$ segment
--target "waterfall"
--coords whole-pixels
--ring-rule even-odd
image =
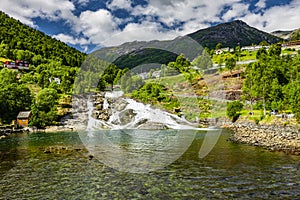
[[[192,129],[196,128],[191,123],[184,119],[179,117],[178,116],[156,108],[151,108],[150,104],[146,105],[135,101],[136,100],[130,99],[125,99],[128,104],[126,108],[127,109],[132,109],[137,114],[131,123],[127,125],[128,129],[133,127],[142,120],[146,120],[150,122],[161,123],[165,124],[168,128],[173,129]]]
[[[94,106],[94,102],[89,99],[87,103],[88,113],[88,121],[87,130],[97,130],[102,128],[100,127],[107,127],[104,129],[143,129],[146,127],[147,130],[152,128],[148,126],[157,126],[164,127],[164,129],[195,129],[196,125],[189,122],[183,118],[178,117],[178,116],[159,109],[155,108],[148,104],[146,105],[142,103],[136,101],[132,99],[122,97],[123,93],[121,92],[108,92],[104,95],[103,104],[103,109],[109,109],[111,113],[108,120],[106,121],[99,119],[95,119],[93,115]],[[122,109],[118,109],[115,107],[120,107],[121,105]],[[156,127],[155,129],[160,129]]]
[[[93,109],[94,109],[93,104],[93,102],[89,100],[87,102],[88,115],[88,119],[87,130],[88,131],[94,130],[95,127],[97,127],[98,121],[92,117]]]
[[[87,112],[88,118],[86,130],[90,133],[92,134],[92,131],[100,129],[103,127],[111,128],[111,125],[107,123],[104,121],[95,119],[93,116],[94,106],[94,102],[93,102],[90,97],[87,101]],[[103,106],[107,107],[105,108],[106,110],[109,106],[107,101],[105,98],[104,104],[107,104],[102,106],[105,107]]]

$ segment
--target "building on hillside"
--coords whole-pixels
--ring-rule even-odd
[[[223,50],[221,49],[219,49],[214,52],[216,53],[214,54],[219,55],[223,53]]]
[[[23,69],[28,70],[29,68],[29,63],[30,62],[21,60],[18,60],[14,61],[5,61],[3,65],[6,68],[15,70],[19,70]]]
[[[23,127],[27,127],[29,123],[29,120],[31,116],[31,112],[29,111],[22,111],[21,113],[20,111],[17,117],[17,122],[19,126]]]
[[[54,82],[59,85],[61,84],[61,80],[59,78],[55,77],[53,78],[49,78],[49,82],[52,83],[50,82]]]
[[[222,48],[215,51],[215,54],[219,55],[225,52],[234,52],[234,49],[233,48],[225,47],[226,48]]]
[[[259,45],[255,46],[245,46],[241,48],[241,51],[246,50],[246,51],[250,51],[251,52],[252,51],[256,51],[262,48],[265,48],[267,51],[269,48],[269,46],[264,46]]]
[[[297,41],[293,41],[287,42],[282,44],[282,47],[285,47],[296,46],[300,45],[300,40],[295,40]]]

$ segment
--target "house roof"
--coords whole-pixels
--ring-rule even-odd
[[[22,111],[24,112],[19,112],[18,116],[16,117],[19,119],[26,119],[30,117],[31,113],[30,111]]]

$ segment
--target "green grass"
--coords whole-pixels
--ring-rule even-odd
[[[227,58],[234,56],[233,54],[229,52],[224,52],[226,53],[223,53],[219,55],[213,55],[212,60],[214,61],[212,62],[216,64],[220,63],[224,63]],[[255,60],[256,58],[256,52],[258,51],[249,52],[251,51],[243,51],[240,53],[239,60],[237,61],[242,61]]]
[[[250,52],[248,51],[242,51],[239,58],[239,62],[240,61],[255,60],[256,58],[256,53],[257,51]]]
[[[286,48],[288,49],[282,49],[282,52],[281,53],[286,55],[297,54],[299,54],[297,53],[299,52],[294,49]]]
[[[11,61],[13,60],[11,60],[6,58],[0,57],[0,62]]]
[[[173,76],[163,77],[156,79],[149,79],[145,81],[148,82],[155,82],[165,86],[169,86],[169,87],[173,86],[178,83],[182,83],[186,81],[184,76],[182,75],[184,74],[178,74],[180,75]]]
[[[277,118],[277,117],[273,115],[269,115],[267,111],[267,113],[266,116],[263,116],[263,111],[261,110],[253,110],[253,115],[249,115],[250,110],[243,110],[241,113],[241,114],[240,118],[251,121],[255,122],[259,122],[259,124],[274,124],[281,125],[292,124],[296,124],[296,123],[295,119],[285,119]],[[289,111],[285,111],[282,113],[286,113]]]
[[[224,52],[226,53],[223,53],[219,55],[214,54],[212,58],[213,63],[217,64],[220,63],[224,63],[226,59],[227,58],[232,56],[232,54],[228,52]]]

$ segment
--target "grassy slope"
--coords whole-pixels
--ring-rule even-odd
[[[11,60],[6,58],[0,57],[0,62],[11,61],[13,60]]]

